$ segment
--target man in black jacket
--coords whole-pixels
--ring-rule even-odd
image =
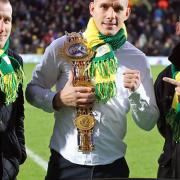
[[[160,112],[160,117],[157,123],[158,130],[165,139],[164,147],[163,148],[163,152],[160,157],[158,162],[159,164],[158,174],[158,178],[167,178],[180,179],[180,41],[174,48],[168,59],[173,63],[167,67],[161,72],[156,80],[155,85],[155,93],[157,102]],[[180,36],[180,22],[177,22],[176,27],[176,34]]]
[[[23,63],[22,58],[13,51],[9,49],[9,39],[11,31],[12,25],[12,7],[9,0],[0,0],[0,180],[15,180],[19,170],[19,164],[21,164],[25,161],[26,157],[25,145],[24,132],[24,100],[22,87],[23,75],[22,67]]]

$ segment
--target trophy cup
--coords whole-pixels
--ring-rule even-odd
[[[87,44],[86,40],[83,38],[82,33],[78,33],[75,32],[71,33],[66,33],[67,37],[67,39],[64,43],[63,47],[60,51],[60,53],[68,62],[72,64],[74,77],[73,78],[73,85],[75,86],[79,86],[92,87],[93,85],[87,71],[87,69],[92,57],[94,56],[94,52],[90,49],[88,48],[86,44]],[[79,151],[81,151],[85,153],[91,152],[94,148],[93,139],[93,131],[95,124],[95,119],[92,113],[92,108],[86,107],[88,108],[78,108],[77,106],[76,111],[76,117],[74,121],[74,124],[77,129],[78,133],[78,147]]]

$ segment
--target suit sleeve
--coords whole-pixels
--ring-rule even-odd
[[[21,164],[25,161],[27,157],[26,153],[25,144],[24,127],[24,121],[25,117],[24,112],[24,97],[22,84],[19,85],[18,94],[18,98],[16,100],[17,113],[15,124],[15,131],[20,145],[21,151],[21,155],[20,164]],[[22,67],[23,65],[23,61],[21,57],[18,58],[21,65]]]
[[[20,145],[21,151],[21,157],[20,164],[22,164],[25,160],[27,156],[26,153],[25,144],[24,127],[24,116],[25,118],[24,113],[24,96],[23,94],[22,85],[20,85],[18,95],[18,97],[16,101],[17,105],[17,114],[15,124],[16,122],[15,128],[16,134]]]
[[[171,107],[173,97],[174,93],[174,89],[175,87],[170,84],[163,81],[162,78],[165,77],[171,77],[171,70],[170,66],[169,66],[159,74],[154,84],[155,94],[155,96],[158,108],[159,108],[160,115],[157,122],[157,127],[161,135],[164,137],[166,136],[166,128],[167,126],[166,121],[166,117],[165,117],[167,113]]]

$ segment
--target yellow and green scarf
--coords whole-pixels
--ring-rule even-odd
[[[86,38],[88,47],[94,50],[95,51],[95,55],[92,60],[88,69],[88,72],[91,78],[94,79],[95,83],[95,90],[96,96],[98,100],[104,102],[105,104],[108,100],[116,95],[116,88],[115,79],[117,70],[118,62],[116,57],[115,56],[114,51],[115,51],[123,46],[127,39],[127,34],[125,26],[119,30],[119,31],[116,35],[112,36],[106,36],[100,33],[97,28],[94,22],[93,18],[90,18],[86,31],[84,33],[84,37]]]
[[[12,57],[7,54],[6,54],[9,47],[9,38],[6,43],[3,48],[4,49],[0,49],[0,89],[3,94],[5,100],[5,104],[7,105],[15,101],[17,97],[17,93],[18,89],[20,83],[22,83],[24,74],[22,69],[20,65],[17,60],[13,57]]]
[[[173,135],[173,140],[178,143],[180,142],[180,103],[178,97],[178,95],[175,91],[174,95],[170,111],[167,113],[166,118],[166,122],[170,125]],[[171,65],[172,77],[174,79],[180,82],[180,71],[178,71],[176,67],[173,65]]]

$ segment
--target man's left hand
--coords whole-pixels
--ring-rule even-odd
[[[139,86],[141,82],[140,77],[140,71],[136,70],[128,69],[123,73],[124,79],[124,87],[128,89],[132,92],[134,92]]]

